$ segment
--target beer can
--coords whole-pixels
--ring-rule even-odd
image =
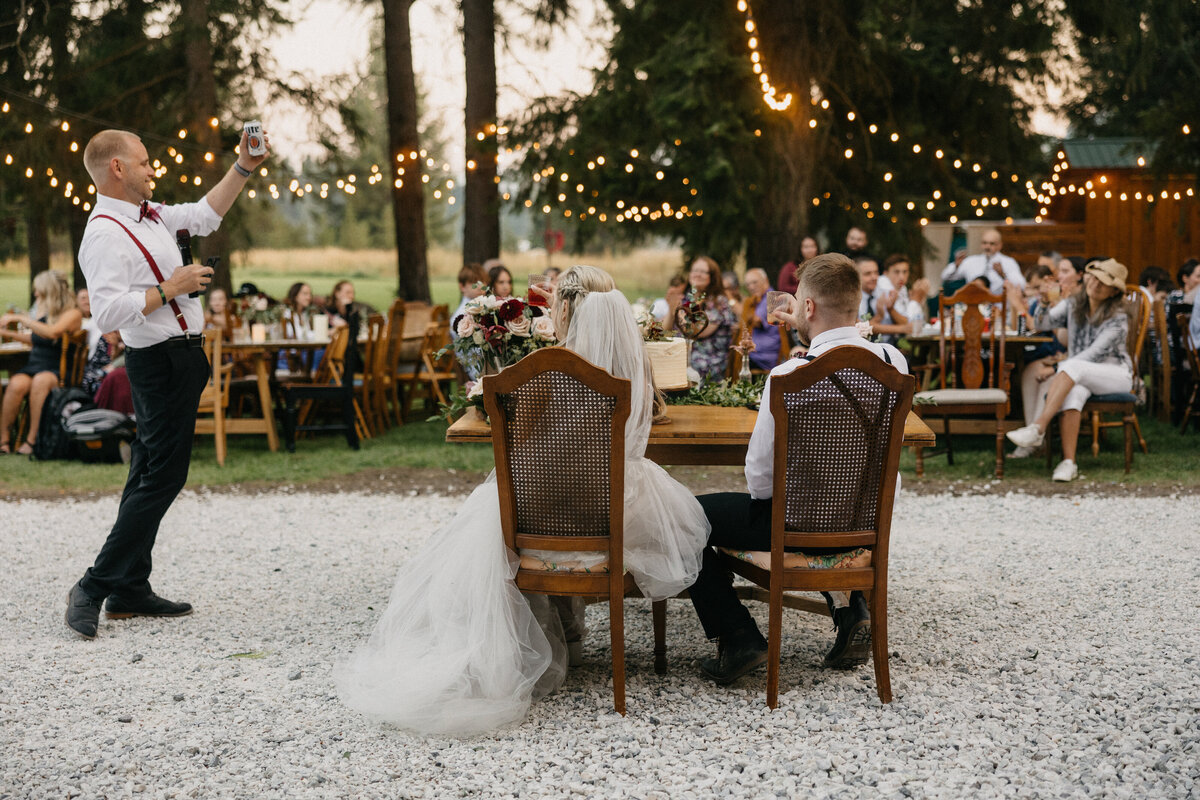
[[[266,154],[267,150],[265,140],[263,134],[262,125],[260,121],[255,120],[244,123],[244,129],[247,136],[248,154],[252,156],[260,156]]]

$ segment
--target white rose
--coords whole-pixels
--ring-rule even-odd
[[[498,308],[506,301],[496,297],[493,295],[484,295],[479,298],[482,308],[488,310],[493,310]]]
[[[522,315],[504,324],[511,334],[524,338],[530,336],[531,330],[531,323],[528,317]]]
[[[863,338],[870,338],[873,332],[873,328],[871,323],[867,321],[861,321],[856,323],[856,327],[860,336]]]
[[[482,381],[475,381],[467,384],[467,391],[466,398],[469,400],[482,395]]]
[[[254,310],[260,312],[268,311],[269,305],[269,300],[264,296],[259,295],[254,304]]]
[[[547,341],[553,341],[557,339],[554,324],[549,316],[540,316],[533,319],[532,324],[532,334],[534,338]]]
[[[465,338],[471,336],[475,330],[476,324],[470,314],[463,314],[458,321],[456,332],[459,338]]]
[[[484,343],[484,337],[483,333],[481,329],[476,329],[472,335],[472,339],[476,345],[482,346]]]

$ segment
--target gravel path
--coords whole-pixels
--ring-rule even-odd
[[[66,592],[102,542],[117,499],[0,502],[0,546],[9,564],[0,609],[0,797],[646,797],[1186,797],[1200,795],[1200,629],[1195,620],[1200,574],[1195,498],[1066,498],[904,496],[897,510],[890,598],[894,703],[880,707],[870,669],[835,674],[818,668],[833,635],[819,617],[787,612],[780,709],[766,710],[764,672],[721,690],[700,679],[691,661],[709,652],[689,604],[672,602],[669,613],[670,674],[652,673],[650,608],[639,600],[627,605],[628,717],[611,712],[605,605],[589,607],[588,663],[517,728],[474,740],[424,740],[371,726],[339,705],[330,683],[331,664],[359,642],[386,601],[396,566],[454,509],[458,499],[424,495],[318,495],[280,492],[257,495],[184,495],[169,515],[156,551],[155,586],[165,596],[194,602],[197,614],[177,620],[103,621],[96,642],[78,641],[62,623]]]

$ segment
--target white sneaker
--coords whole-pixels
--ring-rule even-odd
[[[1075,479],[1078,475],[1078,469],[1074,461],[1070,460],[1062,460],[1053,471],[1052,480],[1058,482],[1069,482]]]
[[[1036,424],[1032,424],[1010,431],[1006,434],[1007,438],[1014,444],[1020,447],[1035,448],[1041,445],[1044,439],[1044,433],[1038,428]]]
[[[1021,446],[1016,448],[1016,449],[1006,457],[1010,459],[1021,459],[1028,458],[1035,453],[1036,448],[1032,447]]]

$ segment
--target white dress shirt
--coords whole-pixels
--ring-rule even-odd
[[[1003,293],[1003,282],[1007,280],[1022,289],[1027,285],[1025,279],[1016,260],[1001,253],[990,256],[983,254],[977,254],[966,257],[956,269],[953,263],[947,266],[942,275],[942,281],[961,279],[968,283],[982,276],[987,276],[990,291],[995,294]],[[997,263],[1002,267],[1003,275],[998,274],[993,267]]]
[[[1190,321],[1189,328],[1192,344],[1194,348],[1200,349],[1200,292],[1197,292]],[[1200,379],[1198,376],[1193,376],[1193,380]]]
[[[786,374],[808,362],[804,359],[793,358],[771,370],[766,382],[748,449],[745,468],[748,490],[753,499],[770,499],[773,493],[774,442],[775,436],[774,420],[769,407],[771,376]],[[829,330],[815,336],[808,351],[809,356],[816,357],[837,346],[857,346],[870,350],[882,359],[886,353],[892,365],[902,373],[907,374],[907,362],[901,351],[889,344],[873,343],[861,337],[856,327],[851,326]]]
[[[204,236],[217,229],[222,220],[205,199],[189,204],[153,206],[161,221],[153,221],[147,217],[138,222],[139,206],[110,196],[97,195],[95,206],[89,218],[79,250],[80,266],[87,280],[94,319],[100,332],[119,330],[126,345],[135,348],[148,347],[183,333],[169,303],[143,317],[142,311],[146,303],[145,292],[159,283],[141,251],[124,230],[110,219],[95,219],[100,215],[110,216],[121,222],[152,256],[165,281],[183,264],[176,240],[176,231],[187,230],[192,236]],[[201,333],[205,327],[201,301],[183,294],[174,298],[184,316],[188,333]]]
[[[882,276],[880,276],[880,281],[872,292],[860,291],[860,304],[858,314],[859,320],[863,319],[869,315],[873,317],[876,310],[878,309],[880,300],[884,294],[882,280]]]
[[[922,304],[910,299],[906,286],[900,286],[898,292],[896,301],[892,306],[911,323],[917,320],[923,321],[925,317],[925,311]],[[877,287],[880,291],[881,296],[885,296],[895,289],[887,275],[880,275]],[[882,324],[896,324],[891,314],[890,307],[885,313]]]

